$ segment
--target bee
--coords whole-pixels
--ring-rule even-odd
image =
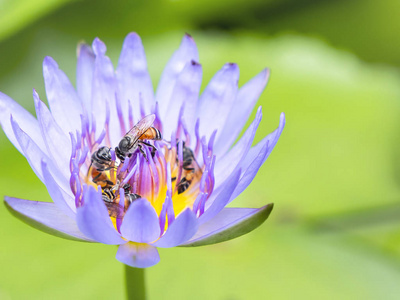
[[[107,195],[108,194],[102,194],[102,199],[106,206],[109,213],[109,216],[112,217],[119,219],[122,219],[125,213],[125,208],[121,206]]]
[[[177,185],[176,187],[177,187],[178,194],[180,194],[186,191],[189,187],[193,180],[197,174],[202,174],[202,172],[194,156],[193,151],[189,148],[185,146],[185,142],[183,142],[182,155],[183,153],[183,162],[182,166],[183,176],[180,181]],[[177,178],[173,178],[174,181]],[[179,143],[178,141],[177,146],[177,148]],[[178,160],[177,158],[177,162],[178,164]]]
[[[131,193],[131,185],[128,183],[127,183],[123,186],[124,192],[125,208],[128,209],[129,205],[134,201],[142,197],[140,195],[135,193]]]
[[[124,206],[121,206],[119,203],[115,202],[115,198],[111,199],[107,194],[102,194],[102,199],[108,210],[110,218],[111,217],[122,219],[127,210],[132,202],[140,198],[141,198],[141,196],[135,193],[131,193],[130,190],[130,185],[126,183],[123,187],[124,191]]]
[[[140,198],[142,198],[139,194],[133,193],[127,193],[129,194],[125,194],[125,204],[126,210],[132,202]]]
[[[109,199],[115,199],[115,195],[112,190],[115,183],[109,179],[109,177],[106,172],[110,170],[115,167],[115,161],[113,161],[111,155],[110,148],[103,146],[94,152],[91,157],[91,164],[88,171],[91,175],[93,183],[100,185],[103,191]]]
[[[138,148],[145,158],[147,159],[146,153],[143,148],[143,144],[152,148],[152,152],[157,150],[154,146],[144,141],[145,140],[161,140],[162,138],[160,131],[152,126],[156,115],[152,114],[145,117],[138,122],[133,128],[129,130],[121,140],[115,150],[117,156],[123,163],[126,156],[131,156]]]

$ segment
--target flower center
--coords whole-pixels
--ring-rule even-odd
[[[154,141],[142,140],[139,145],[135,145],[134,151],[130,153],[124,148],[111,148],[107,130],[103,131],[96,140],[94,133],[88,130],[83,134],[77,133],[76,137],[71,134],[73,149],[70,163],[71,169],[71,188],[75,196],[75,203],[77,207],[85,204],[83,195],[88,186],[92,186],[101,191],[103,200],[108,210],[110,217],[118,229],[127,210],[131,203],[139,198],[145,198],[151,203],[160,219],[160,224],[166,227],[183,211],[188,207],[199,216],[204,212],[206,201],[209,197],[214,187],[213,171],[216,157],[212,155],[212,142],[206,145],[205,138],[200,139],[196,130],[195,148],[190,147],[190,138],[181,121],[176,134],[172,133],[170,142],[160,138]],[[106,146],[100,146],[103,142]]]
[[[121,162],[115,157],[115,153],[112,149],[107,148],[111,156],[111,160],[102,160],[98,158],[105,147],[101,147],[92,154],[92,161],[87,176],[83,179],[86,184],[101,188],[103,196],[111,217],[122,218],[125,212],[128,208],[131,202],[139,198],[146,198],[152,205],[155,209],[158,215],[160,215],[165,199],[170,196],[176,216],[187,207],[192,208],[195,201],[199,193],[200,182],[203,172],[196,160],[193,151],[182,142],[178,142],[176,146],[172,146],[165,142],[157,142],[156,146],[157,150],[152,153],[150,147],[144,146],[144,155],[138,151]]]

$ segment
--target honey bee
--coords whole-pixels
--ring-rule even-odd
[[[131,156],[138,148],[145,158],[147,159],[146,153],[143,149],[143,145],[151,147],[153,152],[157,150],[154,146],[144,141],[145,140],[161,140],[162,138],[160,131],[152,126],[156,115],[152,114],[145,117],[138,122],[133,128],[129,130],[121,140],[115,150],[117,156],[123,163],[126,156]]]
[[[189,148],[185,146],[185,142],[183,142],[182,155],[183,153],[183,162],[182,166],[183,176],[180,181],[177,185],[176,187],[177,187],[178,194],[180,194],[186,191],[189,187],[193,180],[198,174],[202,174],[202,172],[194,156],[193,151]],[[179,143],[178,141],[177,148]],[[178,160],[177,158],[177,162],[178,164]],[[175,179],[176,181],[176,178],[172,178]]]
[[[124,205],[122,206],[113,199],[110,198],[107,194],[103,194],[102,197],[103,201],[108,209],[109,215],[111,217],[122,219],[127,210],[132,202],[140,198],[141,198],[141,196],[135,193],[131,193],[130,190],[130,185],[126,183],[123,187],[124,191]]]
[[[91,164],[88,171],[91,175],[93,183],[100,186],[103,192],[108,198],[113,199],[115,198],[115,194],[113,193],[112,189],[115,183],[109,179],[109,177],[106,172],[110,170],[115,167],[115,161],[113,161],[111,155],[110,148],[103,146],[93,153],[91,157]]]
[[[127,183],[123,186],[124,192],[125,208],[127,209],[132,202],[140,198],[142,197],[140,195],[135,193],[131,193],[131,185],[128,183]]]
[[[108,194],[102,194],[102,199],[106,206],[109,213],[109,216],[112,217],[119,219],[122,219],[125,213],[125,208],[121,206],[107,195]]]

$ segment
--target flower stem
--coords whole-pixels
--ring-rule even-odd
[[[144,269],[139,268],[135,268],[125,265],[125,282],[126,286],[127,298],[129,300],[145,300],[146,298],[145,281],[145,274]]]

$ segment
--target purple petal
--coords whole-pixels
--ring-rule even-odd
[[[216,216],[207,222],[202,224],[194,237],[190,240],[182,245],[180,246],[189,247],[208,245],[222,242],[233,239],[248,233],[261,225],[269,216],[273,208],[273,204],[272,203],[258,209],[246,208],[225,208]]]
[[[198,112],[198,116],[200,119],[200,134],[209,137],[215,129],[222,129],[227,119],[237,93],[238,88],[239,70],[238,65],[229,63],[225,65],[212,79],[204,91],[199,101]]]
[[[10,120],[12,114],[15,121],[19,123],[22,129],[22,130],[28,134],[37,144],[42,151],[47,152],[46,146],[42,137],[39,125],[36,119],[27,111],[16,102],[6,95],[0,92],[0,123],[5,133],[13,145],[22,153],[22,150],[17,138],[12,128]]]
[[[121,106],[123,112],[125,112],[125,120],[128,121],[128,99],[133,104],[134,112],[134,117],[137,122],[140,118],[140,103],[142,99],[146,114],[150,113],[154,105],[154,95],[152,83],[147,69],[147,65],[145,53],[140,37],[135,33],[129,33],[125,39],[122,49],[118,64],[117,73],[117,77],[119,85]]]
[[[218,214],[227,204],[230,199],[232,194],[234,190],[237,185],[241,172],[240,168],[232,174],[224,183],[222,188],[220,192],[214,199],[210,198],[208,201],[211,203],[204,213],[204,214],[199,217],[198,220],[199,223],[202,224],[208,221]],[[212,198],[214,194],[213,192]]]
[[[92,113],[96,120],[96,130],[98,134],[105,128],[106,118],[108,112],[110,114],[109,127],[110,138],[111,140],[111,145],[117,145],[122,135],[120,127],[116,104],[117,86],[114,70],[111,60],[105,54],[106,50],[106,46],[100,39],[96,38],[93,42],[93,50],[95,54],[95,66],[92,85],[92,97],[91,101]]]
[[[11,120],[12,127],[15,135],[20,144],[23,153],[26,158],[32,169],[41,181],[45,183],[41,165],[42,161],[45,161],[52,176],[59,186],[65,191],[70,191],[69,183],[67,178],[63,175],[53,163],[52,161],[37,145],[19,126],[12,117]]]
[[[197,231],[198,225],[196,217],[192,211],[188,208],[183,212],[177,218],[168,229],[166,233],[156,242],[152,245],[163,248],[175,247],[183,243],[191,238]]]
[[[17,198],[5,197],[5,204],[12,214],[24,222],[35,228],[47,233],[60,237],[73,240],[95,242],[81,233],[76,224],[75,220],[70,218],[53,203],[46,202],[32,201]]]
[[[268,151],[266,156],[264,157],[263,164],[268,157],[277,143],[282,132],[285,126],[286,121],[285,118],[285,114],[281,112],[280,118],[280,122],[278,128],[273,132],[266,137],[254,147],[249,150],[249,154],[247,154],[251,157],[255,155],[254,154],[258,152],[264,142],[269,141]]]
[[[57,124],[54,119],[47,107],[40,99],[36,91],[34,89],[33,95],[36,111],[42,133],[44,139],[49,153],[52,157],[54,162],[59,168],[63,173],[66,178],[70,175],[69,168],[69,163],[71,152],[71,143],[69,138]]]
[[[61,128],[68,132],[74,132],[81,128],[81,121],[80,116],[83,112],[82,105],[74,88],[65,74],[59,68],[56,62],[50,57],[45,57],[43,64],[43,74],[45,83],[46,93],[51,112],[54,118]]]
[[[93,76],[95,64],[95,56],[90,46],[81,42],[78,46],[77,52],[78,60],[77,64],[76,81],[77,92],[82,102],[87,115],[90,122],[91,114],[87,112],[91,112],[91,106],[92,84]]]
[[[160,259],[157,248],[151,245],[135,243],[131,242],[128,242],[124,244],[119,246],[116,256],[117,260],[123,263],[132,267],[141,268],[145,268],[153,266],[157,264]]]
[[[268,141],[267,141],[262,148],[259,153],[248,167],[243,173],[233,194],[232,195],[230,202],[231,201],[235,198],[247,188],[247,187],[252,181],[263,163],[265,157],[268,151]]]
[[[64,191],[59,186],[54,179],[52,175],[49,171],[45,162],[42,160],[41,165],[44,181],[45,184],[50,196],[55,204],[67,215],[75,220],[76,209],[75,204],[75,200],[71,192],[70,195]]]
[[[250,150],[246,157],[239,166],[244,170],[245,170],[242,174],[238,184],[233,194],[230,201],[231,201],[244,191],[252,181],[257,173],[259,169],[265,161],[273,149],[277,142],[280,136],[285,125],[285,117],[282,112],[280,119],[280,125],[274,132],[270,134]]]
[[[121,244],[125,242],[117,231],[112,223],[107,209],[99,193],[94,188],[90,186],[84,195],[84,206],[77,208],[77,216],[76,218],[79,229],[87,236],[98,242],[106,244]]]
[[[269,69],[264,69],[264,70],[239,89],[239,91],[230,111],[227,119],[216,143],[214,152],[218,155],[222,155],[230,148],[245,125],[259,97],[267,84],[269,76]]]
[[[121,227],[121,233],[123,237],[131,241],[142,243],[147,243],[155,241],[160,235],[160,231],[159,222],[157,214],[155,210],[147,200],[142,198],[134,201],[129,207],[124,217]]]
[[[259,108],[256,115],[255,119],[238,142],[236,144],[228,153],[218,160],[215,166],[215,172],[216,184],[215,189],[217,189],[227,176],[233,172],[237,168],[240,163],[246,156],[250,148],[254,138],[256,131],[261,120],[262,116],[261,108]]]
[[[164,125],[163,136],[171,136],[172,131],[176,130],[178,123],[180,110],[183,104],[185,108],[184,109],[185,120],[187,120],[189,125],[189,132],[194,132],[194,127],[195,123],[197,102],[201,84],[202,74],[202,66],[194,61],[187,63],[177,79],[173,91],[173,105],[169,105],[164,115]]]
[[[159,103],[161,116],[165,118],[165,113],[170,104],[173,99],[172,95],[173,89],[180,73],[182,71],[186,64],[192,61],[198,61],[198,53],[196,45],[193,39],[190,35],[186,34],[183,38],[180,45],[179,49],[174,53],[169,61],[166,66],[163,72],[157,89],[156,96],[156,101]]]

